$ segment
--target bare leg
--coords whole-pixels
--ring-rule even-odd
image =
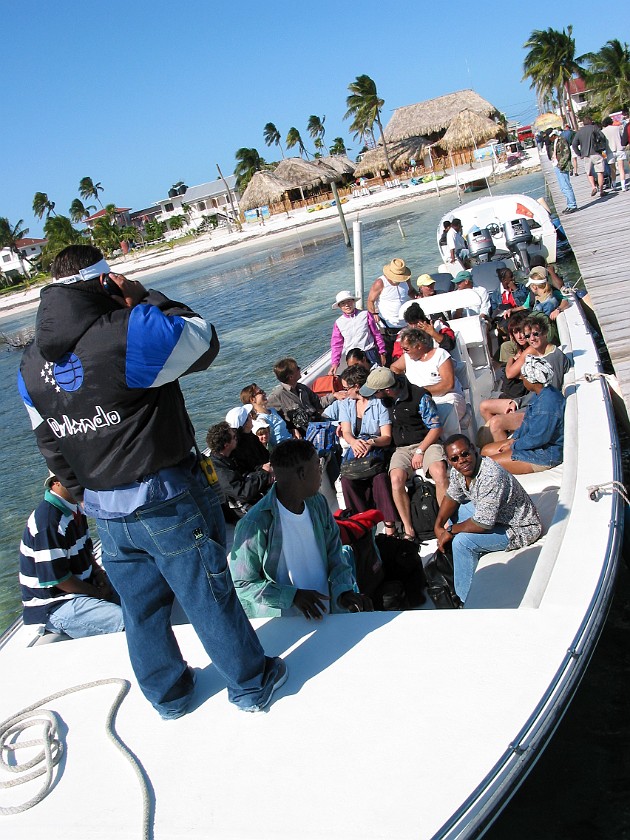
[[[502,398],[498,398],[496,399],[486,399],[481,402],[480,407],[480,412],[484,420],[487,422],[495,415],[501,415],[509,413],[516,410],[517,408],[515,401],[510,399]]]
[[[493,460],[504,468],[505,470],[514,475],[519,475],[530,474],[534,472],[532,464],[517,460],[512,460],[510,451],[498,454],[492,458]]]
[[[512,432],[521,427],[524,416],[524,412],[518,411],[500,415],[495,415],[489,419],[488,425],[494,441],[505,441],[508,437],[508,433]]]
[[[436,486],[436,494],[438,505],[440,505],[445,495],[448,488],[448,480],[446,466],[446,462],[442,460],[431,463],[428,469],[428,473],[434,481]]]
[[[406,469],[395,468],[390,471],[390,477],[392,488],[392,495],[402,523],[406,535],[414,536],[415,534],[411,520],[410,505],[409,497],[406,489],[407,475]]]

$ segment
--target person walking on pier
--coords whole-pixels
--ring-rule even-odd
[[[601,153],[606,148],[606,139],[601,130],[595,125],[590,117],[586,116],[583,119],[583,125],[576,133],[572,143],[572,149],[584,160],[586,172],[592,187],[591,196],[595,196],[599,188],[600,197],[605,196],[604,185],[604,160]],[[597,174],[597,184],[594,178]]]
[[[551,155],[551,160],[560,188],[564,195],[567,201],[567,206],[562,213],[569,214],[576,212],[577,208],[577,203],[570,179],[571,166],[571,151],[568,144],[559,129],[554,129],[551,133],[552,140]]]

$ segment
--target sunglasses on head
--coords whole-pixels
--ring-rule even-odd
[[[460,460],[469,458],[472,454],[471,450],[466,450],[462,452],[448,457],[450,462],[456,463]]]

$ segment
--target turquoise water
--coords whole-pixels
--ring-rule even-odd
[[[338,290],[354,288],[353,250],[346,248],[338,227],[327,231],[298,231],[291,240],[259,242],[238,254],[218,253],[187,267],[174,266],[152,273],[144,283],[188,304],[214,324],[221,342],[221,353],[208,371],[182,379],[182,386],[200,446],[205,446],[205,431],[239,401],[239,390],[254,381],[266,388],[275,384],[272,368],[274,361],[290,354],[304,367],[327,348],[336,313],[330,308]],[[16,573],[18,545],[26,519],[41,498],[47,469],[38,451],[15,385],[21,353],[0,347],[0,377],[5,389],[0,406],[0,421],[5,435],[0,480],[5,492],[0,539],[0,632],[20,613],[20,604]],[[379,211],[377,215],[362,214],[363,260],[366,289],[393,257],[403,257],[415,276],[435,270],[438,260],[435,232],[441,216],[455,205],[456,198],[451,192],[442,198],[430,197]],[[544,194],[543,176],[538,172],[493,187],[493,193],[525,192],[536,197]],[[36,309],[20,315],[0,318],[0,332],[11,334],[34,324]],[[400,237],[399,220],[407,238]],[[348,224],[357,216],[347,212]],[[483,197],[483,191],[470,197]]]

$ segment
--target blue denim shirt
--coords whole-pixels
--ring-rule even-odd
[[[361,434],[378,437],[381,433],[381,428],[386,425],[391,425],[392,422],[389,410],[383,403],[381,399],[372,397],[365,409],[362,419],[361,430]],[[353,436],[357,434],[357,401],[352,399],[345,399],[339,402],[339,422],[349,422]]]
[[[527,406],[522,425],[514,434],[514,442],[512,448],[512,460],[518,460],[546,467],[552,467],[562,463],[563,457],[565,398],[554,386],[546,386],[539,394],[534,396]]]

